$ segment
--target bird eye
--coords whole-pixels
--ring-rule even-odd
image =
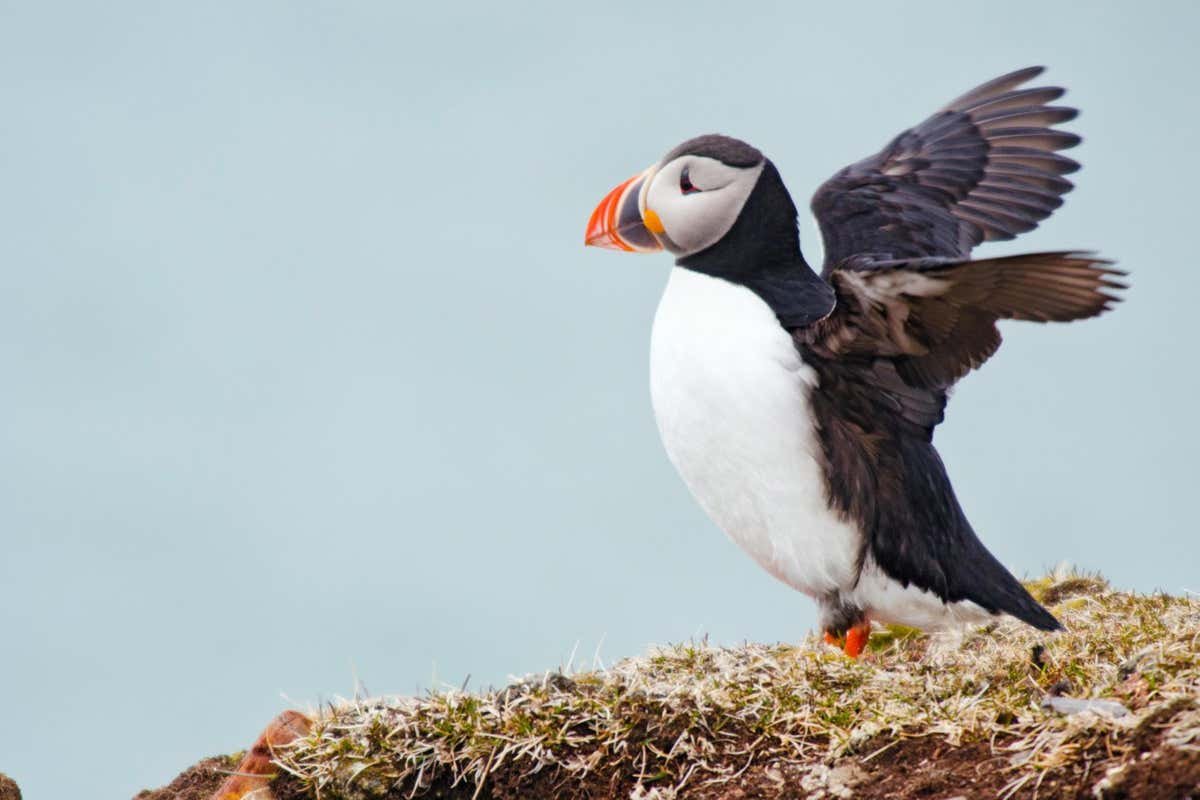
[[[689,166],[684,166],[680,176],[680,186],[681,194],[686,195],[698,192],[702,191],[693,185],[689,176]]]

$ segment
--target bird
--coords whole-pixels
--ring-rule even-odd
[[[810,203],[825,247],[819,274],[800,251],[797,209],[774,163],[745,141],[717,133],[691,138],[607,194],[588,218],[584,244],[629,252],[667,252],[676,257],[652,323],[649,394],[665,452],[697,502],[720,529],[772,576],[815,600],[823,639],[856,659],[868,644],[873,623],[902,625],[929,631],[987,623],[1005,614],[1047,633],[1062,626],[980,541],[958,500],[932,439],[954,384],[989,359],[1002,343],[997,320],[1063,322],[1097,316],[1119,302],[1125,273],[1091,251],[1065,250],[972,259],[974,247],[1032,230],[1061,204],[1079,164],[1060,152],[1082,141],[1056,126],[1077,117],[1076,109],[1054,104],[1066,91],[1056,86],[1027,87],[1045,68],[1031,66],[982,83],[891,140],[882,150],[838,171],[817,189]]]

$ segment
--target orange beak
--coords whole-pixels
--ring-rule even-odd
[[[646,223],[641,208],[640,194],[657,169],[655,165],[622,183],[606,195],[593,212],[589,220],[585,234],[585,245],[601,247],[631,252],[655,252],[664,248]]]

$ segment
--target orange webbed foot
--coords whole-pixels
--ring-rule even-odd
[[[847,631],[844,649],[845,654],[852,659],[857,659],[863,651],[868,643],[871,632],[871,627],[870,622],[864,620],[851,628]]]
[[[844,637],[827,630],[823,632],[824,643],[842,650],[848,658],[857,659],[861,654],[869,641],[871,626],[869,621],[864,620],[846,631]]]
[[[239,800],[252,796],[256,800],[269,800],[272,796],[269,785],[276,773],[273,761],[275,748],[288,744],[310,733],[313,721],[304,714],[289,710],[280,714],[263,730],[237,768],[218,788],[210,800]]]

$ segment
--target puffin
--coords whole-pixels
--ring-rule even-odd
[[[1062,626],[980,542],[958,500],[932,439],[954,384],[989,359],[1002,343],[997,321],[1065,322],[1097,316],[1118,301],[1124,273],[1090,251],[1066,250],[972,259],[974,247],[1032,230],[1061,204],[1079,164],[1059,152],[1080,143],[1080,137],[1055,127],[1076,117],[1076,109],[1055,104],[1065,89],[1027,86],[1045,68],[1031,67],[1003,75],[968,91],[867,158],[843,168],[818,188],[810,203],[824,242],[824,259],[818,274],[804,258],[799,243],[797,209],[773,161],[745,141],[714,133],[689,139],[603,197],[587,223],[584,244],[628,252],[668,252],[676,258],[653,321],[650,348],[650,386],[653,411],[667,455],[695,499],[717,526],[768,573],[816,601],[824,640],[856,659],[868,644],[873,622],[935,630],[981,624],[1006,614],[1047,633]]]

